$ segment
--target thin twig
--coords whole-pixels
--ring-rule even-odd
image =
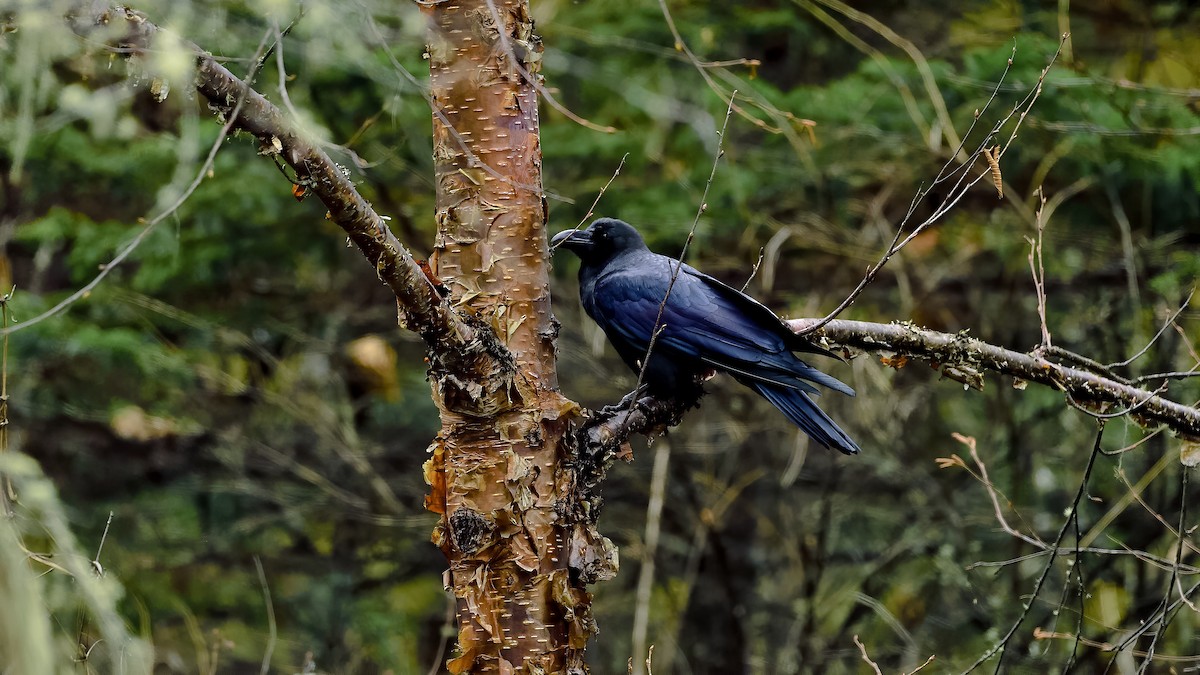
[[[996,665],[996,673],[1001,672],[1004,657],[1009,643],[1029,614],[1049,575],[1071,522],[1069,517],[1059,530],[1047,561],[1028,601],[1024,603],[1023,610],[1004,637],[989,649],[964,671],[963,675],[971,672],[998,653],[1000,657]],[[1098,426],[1095,442],[1078,489],[1070,508],[1072,512],[1076,511],[1085,493],[1096,458],[1099,456],[1104,429],[1104,425],[1102,421]]]
[[[1200,366],[1194,366],[1192,370],[1186,371],[1175,371],[1151,374],[1137,377],[1129,381],[1135,385],[1158,380],[1186,379],[1196,377],[1200,377]]]
[[[870,658],[864,645],[860,640],[858,635],[856,633],[852,638],[854,643],[858,648],[860,652],[862,660],[867,663],[876,675],[883,675],[877,663]]]
[[[285,106],[295,119],[303,119],[301,115],[292,102],[287,87],[287,71],[285,66],[283,50],[283,42],[284,34],[291,29],[291,25],[285,30],[281,30],[277,21],[273,19],[271,23],[276,35],[275,51],[276,63],[278,74],[278,91]]]
[[[108,535],[110,527],[114,517],[114,512],[110,511],[103,531],[102,536],[97,548],[97,551],[92,561],[93,570],[98,577],[102,577],[104,573],[103,567],[99,561],[101,556],[102,551]]]
[[[991,173],[982,172],[969,179],[971,170],[982,156],[983,149],[990,146],[992,140],[1010,120],[1016,117],[1016,123],[1008,138],[1002,145],[1000,157],[1006,152],[1013,142],[1022,123],[1041,93],[1045,78],[1061,51],[1067,36],[1063,36],[1055,53],[1042,71],[1036,83],[1021,101],[1003,118],[995,124],[966,162],[951,170],[949,161],[935,178],[930,186],[920,188],[915,195],[906,214],[901,221],[891,243],[878,261],[868,269],[864,277],[850,294],[829,314],[799,331],[799,335],[807,335],[819,329],[831,321],[853,304],[867,286],[875,280],[883,267],[910,242],[950,212],[971,188]],[[930,216],[918,225],[902,239],[909,221],[925,196],[938,184],[958,175],[946,196]],[[1011,57],[988,103],[992,101],[1011,68],[1012,62]]]
[[[1116,475],[1124,485],[1132,498],[1136,502],[1159,523],[1163,526],[1170,535],[1177,538],[1191,553],[1200,554],[1200,547],[1187,540],[1185,529],[1181,526],[1177,528],[1172,526],[1163,515],[1159,513],[1148,504],[1142,494],[1145,484],[1137,486],[1131,484],[1123,468],[1119,467],[1115,471]],[[1178,562],[1168,563],[1178,570]],[[1185,468],[1183,481],[1186,481],[1188,472]],[[1181,514],[1186,511],[1186,503],[1181,508]],[[1153,477],[1157,477],[1161,472],[1153,472]],[[1186,500],[1186,485],[1184,485],[1184,491]]]
[[[207,156],[193,180],[174,202],[147,223],[137,235],[107,263],[102,265],[99,273],[88,283],[48,310],[20,324],[0,328],[0,334],[7,335],[26,329],[60,313],[87,296],[115,269],[130,256],[162,221],[174,214],[191,196],[210,171],[216,156],[229,132],[233,129],[238,119],[238,115],[246,101],[247,96],[243,93],[232,107],[233,112],[222,127]],[[273,31],[268,30],[264,35],[257,49],[246,79],[251,80],[260,66],[260,58]]]
[[[1160,614],[1174,613],[1186,604],[1190,607],[1189,597],[1200,589],[1200,581],[1185,592],[1180,594],[1180,598],[1165,607],[1161,607],[1148,619],[1142,621],[1138,628],[1134,629],[1120,642],[1113,646],[1107,651],[1121,652],[1130,644],[1139,639],[1155,625]]]
[[[595,199],[581,220],[573,229],[573,231],[579,231],[588,220],[594,216],[597,205],[607,190],[619,175],[630,153],[625,153],[622,157],[616,169],[605,184],[598,193]],[[550,248],[551,254],[567,240],[565,239]]]
[[[669,282],[663,299],[659,305],[655,323],[646,352],[642,362],[634,392],[640,391],[652,352],[662,331],[666,328],[662,322],[666,306],[676,282],[682,270],[688,248],[693,239],[701,217],[708,207],[707,197],[718,168],[720,160],[724,154],[723,146],[729,121],[734,108],[734,101],[737,93],[735,90],[730,98],[722,127],[718,134],[718,141],[709,176],[706,182],[695,217],[685,241]]]
[[[760,252],[750,274],[740,290],[745,293],[750,284],[757,274],[764,260],[766,247],[760,247]]]
[[[1168,572],[1174,565],[1173,560],[1150,554],[1144,551],[1129,549],[1113,549],[1076,545],[1069,548],[1064,548],[1059,551],[1059,555],[1086,553],[1091,554],[1110,556],[1132,556],[1157,568]],[[964,570],[969,571],[981,568],[1002,568],[1044,556],[1050,553],[1049,545],[1043,544],[1045,548],[1028,554],[1000,561],[978,561],[964,566]],[[1200,568],[1194,566],[1181,564],[1179,568],[1181,576],[1188,576],[1200,574]]]
[[[1036,229],[1036,238],[1025,238],[1030,245],[1028,261],[1032,273],[1036,296],[1038,313],[1042,339],[1039,349],[1043,350],[1048,349],[1053,345],[1047,321],[1045,272],[1043,261],[1043,236],[1047,223],[1044,212],[1046,203],[1046,197],[1040,185],[1035,193],[1039,205],[1035,215]]]
[[[905,675],[915,675],[926,667],[935,660],[935,655],[931,654],[924,663]]]
[[[1106,651],[1115,651],[1114,643],[1102,642],[1084,637],[1077,632],[1075,634],[1047,631],[1039,627],[1034,629],[1033,636],[1035,640],[1057,639],[1062,640],[1073,640],[1078,644]],[[1161,662],[1180,663],[1193,663],[1200,662],[1200,655],[1179,656],[1158,654],[1153,657]],[[1147,652],[1140,650],[1130,650],[1130,654],[1137,657],[1147,657]]]
[[[1072,395],[1070,391],[1065,391],[1064,395],[1069,405],[1074,408],[1099,420],[1112,419],[1132,414],[1151,402],[1156,397],[1163,393],[1167,390],[1168,385],[1165,381],[1162,385],[1152,392],[1148,392],[1142,400],[1136,402],[1123,409],[1118,410],[1106,413],[1101,413],[1091,410],[1077,402]]]
[[[999,500],[1000,496],[998,490],[990,479],[986,466],[978,454],[976,439],[972,437],[967,437],[955,432],[951,434],[955,440],[967,446],[971,456],[979,470],[977,478],[983,485],[993,506],[995,516],[1004,531],[1010,535],[1038,548],[1046,550],[1048,545],[1035,535],[1027,535],[1011,526],[1005,517]],[[965,468],[965,463],[960,463]]]
[[[1179,521],[1178,526],[1178,543],[1176,548],[1174,565],[1171,571],[1170,580],[1161,604],[1165,606],[1169,601],[1179,577],[1179,567],[1183,552],[1185,540],[1185,523],[1187,510],[1188,496],[1187,491],[1190,473],[1189,469],[1185,466],[1182,473]],[[1158,639],[1165,631],[1169,623],[1168,614],[1164,611],[1159,624],[1159,629],[1155,632],[1147,651],[1146,657],[1139,669],[1139,673],[1146,672],[1154,658],[1155,649]],[[1180,597],[1184,597],[1181,592]]]
[[[1187,297],[1182,304],[1167,320],[1159,330],[1143,348],[1134,355],[1123,361],[1107,364],[1108,369],[1126,367],[1147,353],[1148,351],[1165,332],[1188,307],[1195,293],[1195,287],[1189,293]],[[1150,379],[1158,379],[1157,377],[1151,376],[1146,376]]]

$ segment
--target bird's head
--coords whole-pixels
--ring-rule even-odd
[[[568,230],[555,235],[550,242],[552,250],[561,247],[573,251],[586,263],[603,262],[623,252],[647,248],[640,234],[633,226],[621,220],[609,218],[599,218],[584,230]]]

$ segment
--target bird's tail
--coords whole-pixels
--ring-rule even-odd
[[[816,405],[807,393],[795,389],[777,386],[757,381],[743,381],[767,400],[784,414],[811,438],[825,447],[836,449],[845,454],[856,454],[860,452],[859,446],[823,411]]]

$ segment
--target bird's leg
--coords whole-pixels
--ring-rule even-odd
[[[646,384],[643,384],[627,394],[616,404],[606,406],[599,411],[603,415],[609,416],[614,415],[625,410],[629,410],[634,408],[642,394],[646,392],[648,388]]]

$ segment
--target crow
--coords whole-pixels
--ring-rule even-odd
[[[838,357],[792,332],[771,310],[745,294],[677,260],[650,251],[639,232],[625,221],[601,217],[584,230],[567,230],[554,236],[550,245],[573,251],[582,261],[579,273],[581,302],[587,314],[600,326],[623,361],[636,373],[641,373],[653,335],[658,332],[642,377],[644,388],[654,395],[682,400],[697,400],[702,382],[715,371],[725,372],[766,399],[816,442],[847,454],[858,454],[859,446],[813,402],[811,396],[820,394],[810,381],[854,397],[854,391],[844,383],[809,366],[792,352],[798,351]]]

